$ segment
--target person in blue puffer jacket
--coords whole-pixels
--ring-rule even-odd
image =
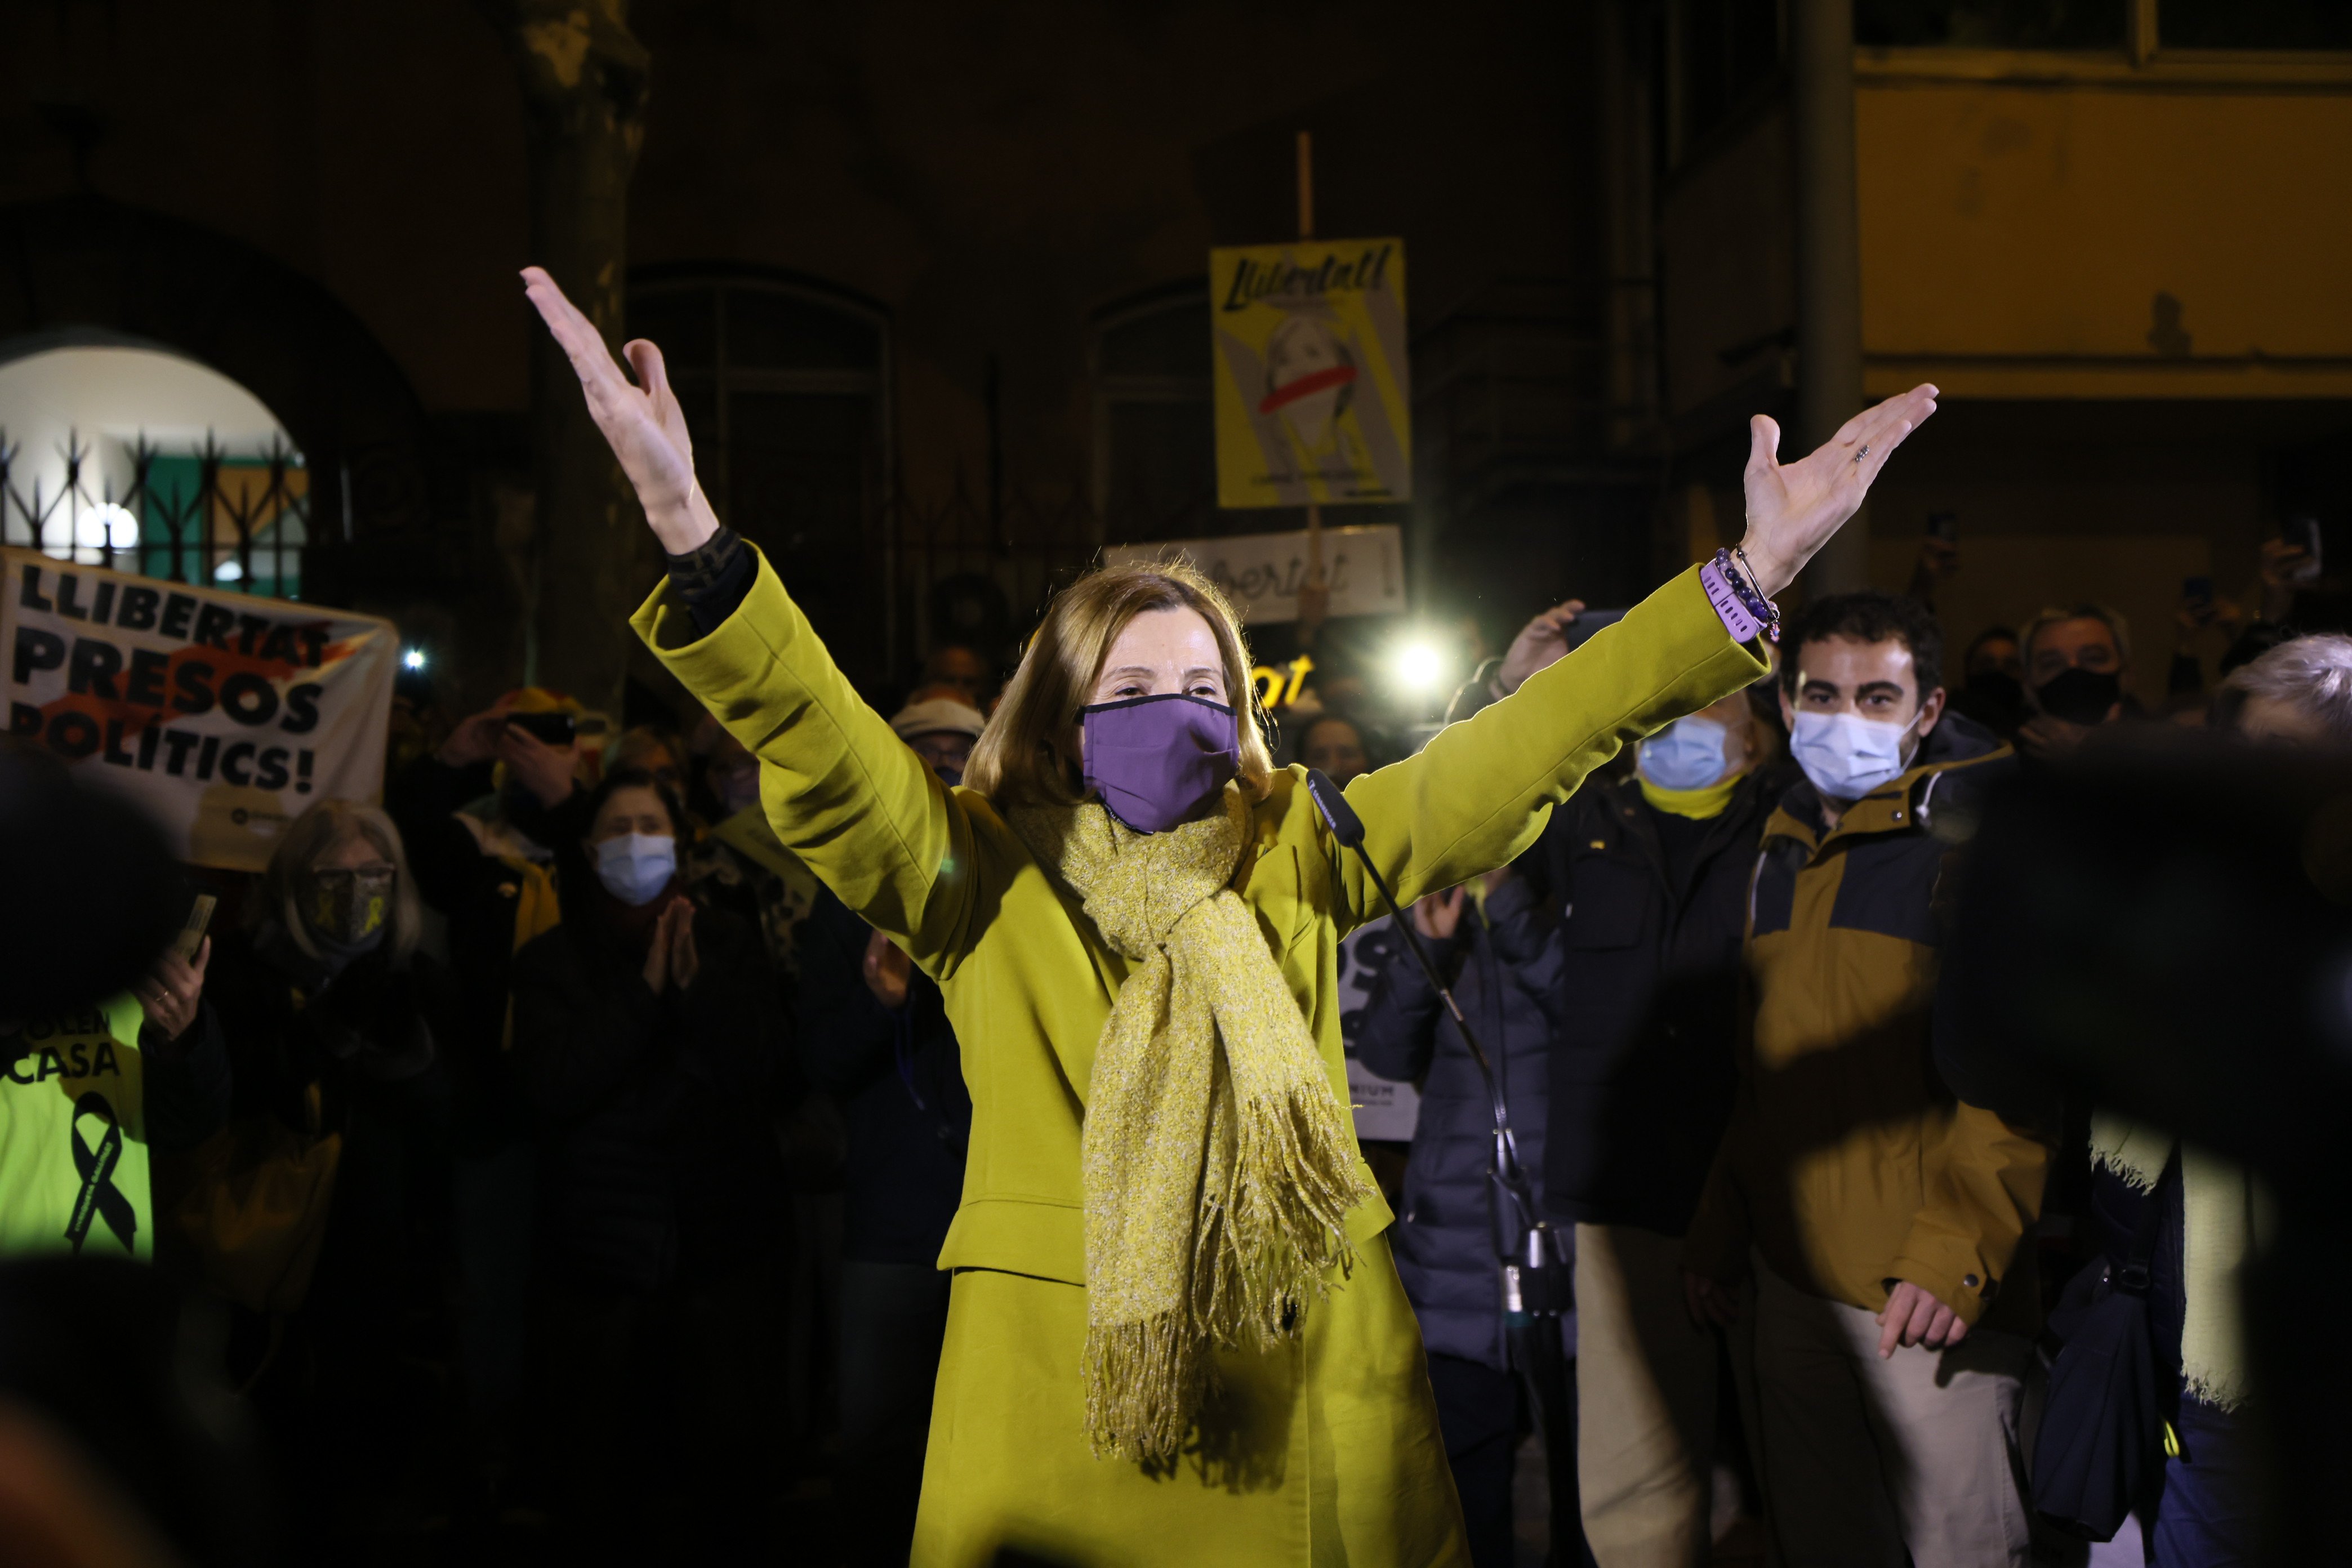
[[[1374,983],[1357,1043],[1364,1064],[1386,1079],[1422,1080],[1420,1118],[1406,1168],[1398,1223],[1390,1234],[1399,1273],[1420,1322],[1448,1457],[1463,1505],[1475,1568],[1507,1568],[1514,1559],[1512,1479],[1521,1425],[1521,1389],[1507,1352],[1501,1280],[1495,1252],[1488,1178],[1493,1117],[1486,1083],[1457,1027],[1407,946],[1391,947]],[[1503,1081],[1521,1162],[1541,1198],[1549,1068],[1559,1003],[1561,952],[1557,926],[1532,854],[1513,866],[1418,902],[1410,915]],[[1587,1563],[1575,1497],[1553,1498],[1554,1563]],[[1574,1475],[1573,1456],[1559,1456],[1554,1472]],[[1573,1318],[1566,1324],[1567,1354],[1574,1356]]]

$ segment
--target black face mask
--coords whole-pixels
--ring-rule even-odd
[[[2104,722],[2122,693],[2118,675],[2073,667],[2035,689],[2040,708],[2054,717],[2078,725],[2094,726]]]

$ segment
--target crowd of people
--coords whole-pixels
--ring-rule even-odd
[[[576,702],[528,688],[454,725],[388,780],[389,809],[325,799],[298,818],[216,936],[133,988],[142,1009],[20,1026],[15,1048],[82,1057],[110,1041],[146,1061],[136,1148],[153,1188],[152,1256],[212,1303],[210,1352],[259,1418],[304,1539],[327,1543],[500,1513],[593,1556],[723,1550],[772,1534],[778,1477],[826,1474],[845,1562],[906,1560],[949,1307],[939,1258],[962,1195],[972,1107],[938,984],[813,877],[766,827],[757,760],[718,724],[628,730],[598,755],[572,738]],[[1790,621],[1771,675],[1666,727],[1583,787],[1512,863],[1415,903],[1408,916],[1492,1062],[1549,1216],[1572,1233],[1577,1309],[1567,1331],[1578,1449],[1549,1504],[1556,1563],[1697,1563],[1741,1511],[1762,1514],[1786,1562],[1963,1563],[2063,1560],[2031,1491],[2033,1409],[2059,1289],[2154,1226],[2170,1456],[2139,1510],[2157,1562],[2244,1562],[2255,1492],[2235,1414],[2248,1395],[2228,1271],[2259,1235],[2260,1196],[2242,1173],[2088,1106],[1971,1104],[1937,989],[1938,900],[1984,791],[2116,729],[2208,722],[2284,745],[2352,743],[2352,639],[2242,616],[2210,694],[2185,639],[2215,617],[2189,605],[2163,710],[2133,700],[2125,622],[2089,603],[1975,635],[1947,692],[1941,626],[1922,599],[1865,591],[1812,601]],[[1534,1420],[1507,1337],[1488,1192],[1489,1090],[1466,1038],[1408,947],[1372,923],[1347,941],[1370,1003],[1349,1016],[1348,1050],[1374,1073],[1418,1088],[1419,1126],[1408,1146],[1374,1147],[1475,1563],[1514,1562],[1517,1458]],[[890,727],[942,783],[960,783],[997,693],[993,662],[948,647],[908,693]],[[1394,758],[1401,725],[1360,685],[1307,686],[1277,755],[1349,784]],[[1538,617],[1455,696],[1452,721],[1507,696],[1576,641],[1574,603]],[[235,1189],[276,1183],[281,1215]]]
[[[2037,1406],[2064,1331],[2154,1232],[2155,1374],[2168,1448],[2133,1510],[2150,1562],[2200,1568],[2254,1560],[2260,1480],[2240,1414],[2249,1394],[2233,1279],[2271,1224],[2260,1188],[2242,1171],[2048,1086],[2006,1094],[1952,1024],[1953,995],[1937,979],[1952,889],[1988,790],[2108,739],[2161,744],[2168,726],[2217,727],[2253,741],[2330,751],[2352,746],[2352,636],[2298,633],[2290,617],[2309,564],[2290,543],[2264,547],[2259,611],[2188,593],[2161,708],[2130,692],[2131,638],[2122,616],[2095,602],[2056,607],[1971,637],[1950,690],[1932,588],[1958,552],[1932,539],[1911,594],[1851,593],[1809,602],[1789,623],[1772,677],[1657,732],[1559,809],[1536,846],[1506,868],[1419,903],[1411,915],[1494,1065],[1551,1218],[1573,1228],[1577,1311],[1567,1333],[1579,1423],[1573,1496],[1551,1495],[1552,1562],[1698,1563],[1740,1514],[1759,1515],[1779,1562],[1957,1564],[2082,1561],[2081,1535],[2106,1531],[2034,1492]],[[1420,1086],[1421,1119],[1402,1166],[1395,1254],[1421,1320],[1446,1442],[1478,1564],[1513,1562],[1512,1450],[1536,1423],[1502,1341],[1505,1304],[1489,1228],[1487,1088],[1457,1022],[1402,944],[1364,932],[1379,974],[1349,1047],[1372,1071]],[[1508,694],[1573,637],[1574,603],[1538,617],[1455,696],[1452,720]],[[1302,760],[1345,776],[1385,759],[1360,751],[1377,725],[1325,710],[1300,731]],[[2325,595],[2303,593],[2305,616],[2341,624]],[[2197,651],[2219,644],[2216,687]]]
[[[196,952],[167,953],[121,1003],[0,1028],[13,1061],[143,1065],[143,1092],[127,1103],[113,1186],[142,1200],[93,1215],[189,1296],[194,1363],[238,1394],[288,1510],[288,1562],[362,1561],[381,1541],[473,1540],[495,1560],[535,1560],[533,1540],[571,1561],[794,1558],[777,1504],[781,1477],[831,1479],[838,1504],[800,1510],[848,1562],[906,1561],[946,1303],[936,1260],[959,1201],[971,1109],[937,986],[822,888],[763,826],[756,760],[719,726],[633,728],[599,751],[579,744],[576,700],[526,688],[450,726],[412,680],[404,717],[427,743],[393,760],[385,806],[321,799],[289,824],[263,873],[206,876],[221,911]],[[952,784],[982,728],[992,679],[971,649],[941,648],[896,721],[905,743]],[[14,1249],[43,1250],[45,1211],[1,1203]],[[32,1183],[39,1152],[0,1127],[11,1182]]]
[[[1554,806],[1530,784],[1507,833],[1470,797],[1423,805],[1501,862],[1464,879],[1416,848],[1401,933],[1332,861],[1355,913],[1327,948],[1301,892],[1234,897],[1219,860],[1192,903],[1167,904],[1213,826],[1255,879],[1322,873],[1309,811],[1229,822],[1121,753],[1150,712],[1209,739],[1246,708],[1238,629],[1205,584],[1181,571],[1107,573],[1064,594],[1016,672],[986,649],[937,648],[881,731],[761,743],[704,715],[583,745],[576,701],[530,688],[446,727],[413,701],[383,805],[320,799],[288,826],[266,872],[226,882],[210,937],[158,961],[124,1000],[0,1025],[12,1085],[141,1067],[105,1132],[78,1118],[70,1225],[106,1227],[186,1298],[177,1343],[250,1414],[285,1509],[287,1562],[377,1561],[384,1540],[537,1538],[567,1560],[899,1563],[953,1507],[1126,1466],[1107,1506],[1143,1531],[1182,1520],[1151,1478],[1194,1465],[1227,1496],[1282,1495],[1279,1457],[1210,1441],[1221,1401],[1298,1410],[1297,1464],[1396,1484],[1397,1498],[1300,1503],[1361,1552],[1366,1519],[1476,1568],[1517,1562],[1522,1449],[1538,1424],[1497,1246],[1492,1104],[1499,1091],[1544,1215],[1572,1251],[1575,1310],[1559,1322],[1573,1422],[1552,1430],[1549,1562],[1704,1564],[1730,1527],[1765,1534],[1773,1561],[1937,1567],[2084,1560],[2036,1467],[2039,1409],[2065,1310],[2126,1266],[2150,1274],[2167,1457],[2133,1506],[2155,1563],[2194,1568],[2248,1561],[2256,1500],[2232,1269],[2261,1245],[2265,1202],[2246,1173],[2098,1106],[1996,1080],[1957,1026],[1938,962],[1953,881],[1989,792],[2122,731],[2208,723],[2274,746],[2352,746],[2352,637],[2294,632],[2295,549],[2270,547],[2258,608],[2189,595],[2162,708],[2137,702],[2125,620],[2087,602],[1972,635],[1950,690],[1933,588],[1956,561],[1939,543],[1908,594],[1829,594],[1738,644],[1742,604],[1644,607],[1594,633],[1575,600],[1536,616],[1457,692],[1425,753],[1465,780],[1552,745],[1598,761]],[[1234,742],[1227,772],[1280,799],[1293,763],[1372,806],[1410,730],[1360,679],[1328,677]],[[744,616],[793,614],[764,564],[721,529],[670,552],[671,624],[646,631],[698,697]],[[1280,980],[1354,972],[1363,1005],[1307,1014],[1372,1073],[1418,1089],[1413,1137],[1363,1148],[1317,1122],[1320,1070]],[[1015,1068],[961,1039],[943,983],[982,990],[991,1026],[1066,1034],[1034,971],[1090,964],[1107,979],[1083,1064],[1058,1044]],[[1189,1310],[1237,1326],[1203,1350],[1153,1337],[1157,1262],[1238,1245],[1254,1259]],[[1642,636],[1701,650],[1653,682],[1681,718],[1625,730],[1600,686],[1643,675]],[[1255,1160],[1275,1160],[1332,1243],[1218,1240],[1280,1208]],[[1411,1490],[1414,1411],[1429,1407],[1460,1512]],[[0,1127],[1,1223],[35,1168],[14,1125]],[[1063,741],[1035,713],[1083,713],[1085,772],[1051,773]],[[1228,1353],[1251,1332],[1303,1358],[1278,1374]],[[1290,1075],[1275,1154],[1248,1097]],[[974,1120],[1013,1095],[1045,1107],[1024,1131]],[[777,664],[740,679],[822,686],[833,672]],[[1290,1529],[1236,1502],[1203,1529]],[[1063,1423],[1066,1447],[971,1439]],[[2218,629],[2229,641],[2210,689],[2194,648]],[[1547,673],[1584,643],[1590,691]],[[1294,1286],[1259,1301],[1252,1268],[1293,1269]],[[1528,736],[1477,715],[1559,710]],[[1174,847],[1131,875],[1118,852],[1149,839]],[[1707,593],[1750,589],[1726,555]]]

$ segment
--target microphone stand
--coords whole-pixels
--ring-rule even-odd
[[[1330,778],[1318,768],[1307,773],[1309,795],[1336,840],[1353,852],[1373,883],[1423,973],[1444,1005],[1486,1084],[1493,1114],[1492,1152],[1488,1173],[1492,1239],[1502,1282],[1507,1342],[1512,1362],[1526,1378],[1544,1436],[1554,1520],[1564,1518],[1577,1524],[1571,1541],[1581,1542],[1574,1459],[1576,1416],[1559,1320],[1574,1310],[1572,1270],[1559,1234],[1542,1215],[1517,1153],[1501,1078],[1396,898],[1364,847],[1364,824]],[[1550,1562],[1568,1562],[1557,1532]]]

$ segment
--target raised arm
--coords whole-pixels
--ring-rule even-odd
[[[667,381],[662,354],[651,342],[635,339],[622,349],[637,378],[635,384],[622,372],[594,325],[572,305],[543,269],[534,266],[521,271],[526,295],[541,316],[580,378],[590,414],[610,445],[643,505],[650,527],[670,556],[688,555],[719,531],[719,523],[695,476],[690,439],[682,408]]]
[[[971,825],[961,805],[858,695],[833,661],[770,564],[722,529],[694,475],[690,438],[657,348],[639,339],[624,346],[635,384],[610,354],[601,336],[541,269],[524,270],[526,291],[578,373],[589,410],[623,466],[667,554],[709,575],[713,545],[747,552],[757,563],[739,601],[726,595],[719,625],[701,626],[673,584],[656,590],[632,623],[672,672],[761,763],[761,803],[777,837],[854,910],[902,944],[930,973],[940,974],[967,929],[974,868]]]
[[[1414,759],[1358,777],[1346,793],[1366,825],[1366,847],[1402,900],[1410,901],[1507,863],[1533,843],[1550,810],[1626,746],[1752,682],[1765,672],[1762,645],[1734,643],[1693,567],[1570,654],[1531,676],[1511,696],[1443,731]],[[1778,461],[1779,426],[1763,415],[1753,419],[1751,456],[1744,476],[1748,526],[1741,551],[1757,589],[1777,595],[1859,506],[1888,455],[1935,407],[1936,388],[1924,385],[1860,414],[1815,453],[1792,465]],[[1380,912],[1379,898],[1351,857],[1333,862],[1342,887],[1337,914],[1345,926]]]

